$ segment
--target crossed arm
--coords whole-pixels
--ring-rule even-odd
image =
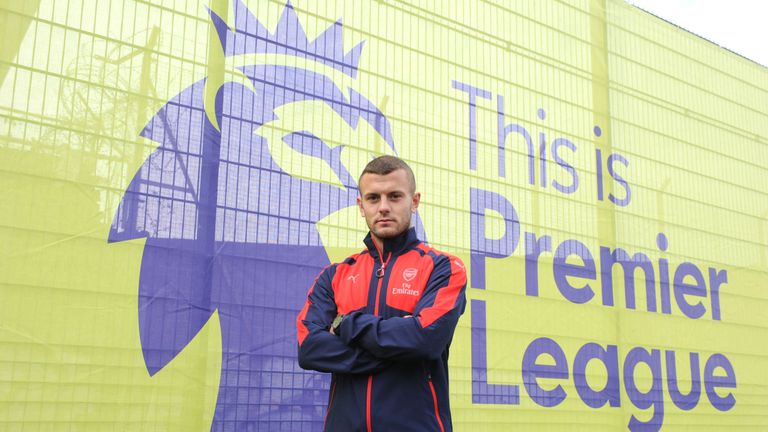
[[[418,359],[434,359],[440,357],[451,340],[456,324],[465,307],[466,274],[463,265],[455,258],[440,256],[437,260],[424,292],[417,304],[412,316],[386,319],[359,311],[352,312],[345,317],[335,335],[329,330],[337,311],[331,286],[333,267],[327,268],[319,275],[309,293],[307,301],[297,320],[299,347],[299,363],[301,367],[325,372],[366,374],[381,371],[394,361]]]

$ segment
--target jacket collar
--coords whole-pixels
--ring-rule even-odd
[[[383,239],[383,256],[388,259],[391,254],[398,255],[412,246],[419,243],[416,233],[415,228],[411,227],[397,236],[392,238]],[[379,252],[369,232],[363,241],[371,254],[374,258],[379,258]]]

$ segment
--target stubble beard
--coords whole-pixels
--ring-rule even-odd
[[[404,225],[401,227],[398,226],[398,230],[393,230],[388,228],[383,230],[384,231],[375,228],[375,224],[369,227],[370,232],[377,238],[381,240],[394,238],[400,235],[405,232],[410,228],[411,222],[410,216],[407,221],[404,221]]]

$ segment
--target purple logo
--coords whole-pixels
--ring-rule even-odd
[[[215,101],[207,101],[206,78],[193,84],[160,108],[140,134],[158,144],[132,180],[119,207],[109,235],[110,242],[146,237],[140,273],[138,322],[144,359],[150,376],[161,370],[187,346],[216,310],[220,316],[222,344],[222,371],[212,430],[320,430],[327,401],[328,376],[302,370],[297,365],[295,320],[315,276],[329,263],[315,224],[333,212],[354,205],[358,191],[355,179],[341,161],[343,145],[327,143],[308,130],[285,131],[281,143],[271,143],[259,134],[259,127],[278,119],[275,110],[290,103],[321,103],[337,114],[354,131],[365,121],[393,154],[395,150],[389,123],[377,107],[354,89],[340,89],[330,77],[303,67],[272,64],[250,64],[237,68],[245,78],[240,82],[226,82],[215,90]],[[331,68],[355,80],[363,43],[344,53],[342,46],[342,22],[337,21],[310,43],[290,3],[286,5],[274,33],[267,30],[240,0],[233,0],[235,26],[232,30],[215,12],[210,14],[226,57],[257,54],[287,56],[302,60],[286,64],[317,64],[319,70]],[[283,170],[269,149],[276,145],[327,166],[339,180],[337,186]]]

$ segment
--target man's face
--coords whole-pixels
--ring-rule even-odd
[[[411,193],[411,188],[406,171],[402,169],[398,169],[386,175],[382,175],[367,173],[362,176],[359,183],[360,195],[357,200],[361,215],[365,218],[373,237],[379,244],[382,239],[392,238],[405,231],[409,228],[412,214],[416,212],[420,199],[420,193]]]

